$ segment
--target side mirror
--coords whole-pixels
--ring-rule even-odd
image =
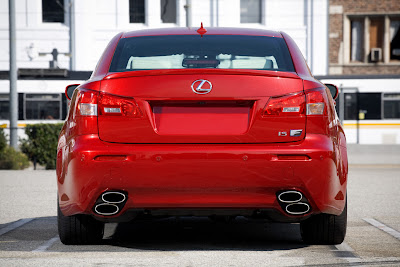
[[[80,85],[78,84],[71,84],[73,85],[68,85],[65,90],[65,94],[68,99],[71,100],[73,95],[74,90]]]
[[[339,94],[339,90],[337,86],[332,84],[325,84],[325,85],[329,90],[331,94],[333,99],[336,99],[337,98]]]

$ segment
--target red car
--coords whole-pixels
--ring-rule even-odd
[[[346,192],[348,168],[345,136],[334,107],[338,89],[333,85],[326,86],[313,77],[300,51],[293,40],[286,33],[264,30],[203,27],[199,29],[182,28],[147,30],[120,33],[111,40],[90,79],[81,85],[69,85],[65,92],[71,100],[69,113],[59,137],[57,154],[58,210],[58,226],[60,239],[65,244],[81,244],[96,243],[102,239],[104,223],[129,221],[139,218],[166,216],[206,216],[223,219],[239,216],[283,222],[300,222],[302,239],[307,243],[320,244],[338,244],[344,240],[346,229]]]

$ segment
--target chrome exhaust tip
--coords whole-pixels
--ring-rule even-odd
[[[119,208],[117,205],[108,203],[102,203],[97,205],[96,205],[94,209],[97,214],[105,216],[109,216],[117,214],[119,212]]]
[[[98,215],[106,216],[110,216],[115,215],[121,211],[123,209],[126,202],[128,198],[127,193],[126,193],[122,191],[121,192],[117,191],[106,191],[101,194],[98,198],[93,208],[93,212]]]
[[[309,204],[300,202],[297,203],[292,203],[287,205],[285,209],[288,214],[295,215],[301,215],[306,213],[311,210]]]
[[[292,190],[293,191],[285,191],[281,193],[278,195],[278,199],[280,202],[287,203],[294,203],[298,202],[302,200],[303,196],[301,192]]]
[[[120,192],[116,192],[110,191],[111,192],[107,192],[103,193],[101,197],[103,202],[110,204],[118,204],[123,203],[126,199],[126,195]]]

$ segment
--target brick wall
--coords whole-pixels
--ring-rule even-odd
[[[377,14],[382,15],[395,13],[400,15],[400,0],[330,0],[329,3],[330,7],[329,12],[329,56],[330,74],[342,74],[346,75],[353,74],[400,74],[400,62],[391,62],[390,65],[381,63],[379,64],[370,63],[362,64],[355,64],[353,63],[343,64],[344,42],[343,28],[344,26],[344,18],[346,14]]]
[[[345,75],[358,75],[362,74],[369,75],[399,75],[400,73],[400,62],[399,65],[385,65],[387,66],[372,64],[368,64],[368,66],[364,66],[348,65],[342,67],[344,76]]]
[[[349,12],[353,13],[362,12],[391,12],[400,10],[400,0],[330,0],[329,2],[331,6],[334,5],[339,5],[343,6],[343,10],[345,13]]]

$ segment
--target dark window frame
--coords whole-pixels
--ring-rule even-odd
[[[0,98],[0,102],[3,102],[8,103],[8,116],[9,117],[5,118],[0,117],[0,120],[9,120],[10,114],[9,104],[10,98],[8,93],[1,93],[0,96],[1,96]]]
[[[162,23],[165,24],[177,24],[178,22],[178,5],[177,0],[160,0],[160,5],[161,11],[160,18]],[[164,13],[163,9],[165,9],[168,7],[168,3],[172,3],[173,2],[174,3],[172,6],[173,13],[171,13],[172,17],[174,17],[174,20],[172,21],[168,21],[164,22],[163,17]],[[166,13],[165,13],[165,15],[170,15]],[[172,2],[169,2],[170,1]],[[168,20],[168,17],[167,18]]]
[[[339,118],[342,120],[358,120],[362,121],[367,120],[383,120],[383,113],[384,105],[382,97],[383,92],[360,92],[355,88],[347,88],[341,93],[345,94],[343,96],[344,103],[341,103],[339,97],[336,101],[336,106],[335,106],[337,114],[340,115],[340,106],[344,104],[344,118]],[[379,100],[373,100],[369,103],[375,103],[378,107],[375,109],[370,106],[367,101],[361,99],[368,96],[375,97],[379,97]],[[365,117],[364,119],[359,119],[360,111],[366,110]],[[345,99],[349,97],[352,97],[351,103],[353,104],[349,104],[348,100]]]
[[[145,0],[129,0],[129,23],[133,23],[135,24],[139,23],[144,24],[146,23],[146,5]]]
[[[263,1],[261,0],[256,0],[259,1],[258,5],[258,14],[259,18],[257,21],[253,22],[244,21],[249,19],[247,18],[251,16],[246,16],[242,15],[242,5],[248,5],[248,3],[245,3],[243,2],[247,0],[240,0],[240,23],[243,24],[262,24],[263,18]]]
[[[382,120],[398,120],[400,119],[400,115],[399,117],[393,117],[389,118],[385,117],[385,101],[398,101],[400,105],[400,93],[394,92],[385,92],[387,93],[382,93]],[[394,94],[398,95],[398,98],[391,98],[384,96],[387,95],[392,95],[390,94]]]
[[[42,4],[41,8],[42,14],[42,22],[45,23],[60,23],[64,24],[66,21],[65,14],[66,16],[65,4],[65,0],[41,0]]]
[[[363,64],[374,64],[378,62],[385,65],[396,64],[400,64],[400,56],[393,56],[392,53],[393,46],[394,45],[396,49],[400,50],[399,42],[400,34],[400,28],[396,37],[396,43],[392,44],[392,41],[389,41],[389,43],[385,43],[385,35],[390,33],[391,22],[396,21],[400,21],[400,13],[387,14],[383,13],[379,13],[375,14],[371,13],[359,14],[354,14],[350,13],[345,15],[348,21],[348,33],[347,37],[343,35],[343,40],[348,43],[349,53],[345,55],[347,62],[346,64],[352,65]],[[352,33],[352,22],[357,21],[361,22],[361,44],[360,46],[361,60],[352,60],[353,56]],[[377,38],[382,42],[380,47],[371,47],[371,21],[377,21],[382,20],[381,27],[384,28],[378,31],[379,35]],[[381,56],[380,60],[376,61],[372,61],[372,49],[374,48],[381,49]],[[369,21],[368,26],[368,32],[370,37],[367,39],[365,35],[366,29],[365,30],[367,20]],[[389,58],[384,58],[387,50],[389,51]],[[387,28],[386,21],[387,17],[389,21],[389,28]],[[369,51],[365,51],[368,46]]]
[[[62,108],[63,103],[62,98],[62,94],[60,93],[24,93],[23,96],[23,120],[62,120],[63,114],[63,106]],[[55,102],[59,102],[59,114],[58,118],[48,119],[35,118],[31,119],[27,119],[27,102],[42,102],[44,101]],[[57,98],[51,99],[42,99],[36,98],[38,99],[26,97],[28,96],[26,95],[50,95],[57,96]]]

